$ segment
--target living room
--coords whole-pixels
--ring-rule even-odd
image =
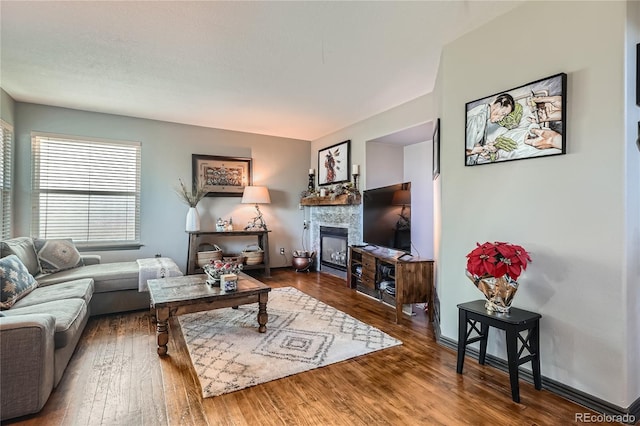
[[[261,208],[269,225],[272,268],[288,267],[291,259],[276,252],[281,246],[289,251],[300,248],[306,211],[299,209],[300,193],[307,185],[309,168],[318,168],[317,151],[350,139],[352,164],[361,165],[362,181],[381,171],[367,169],[367,141],[441,118],[441,173],[433,184],[433,204],[421,206],[426,211],[433,209],[433,256],[436,262],[436,287],[440,305],[440,343],[450,347],[458,338],[458,304],[479,298],[480,294],[464,275],[465,255],[482,241],[507,241],[523,245],[534,260],[522,277],[515,305],[541,314],[541,359],[544,388],[602,412],[637,415],[640,408],[640,253],[640,168],[635,143],[640,110],[635,103],[636,68],[635,51],[640,20],[637,2],[527,2],[443,46],[433,91],[313,139],[274,136],[132,117],[118,110],[107,113],[45,105],[15,98],[3,80],[1,119],[14,127],[13,236],[31,234],[31,132],[142,142],[140,232],[144,245],[137,250],[100,251],[104,263],[162,256],[173,258],[182,269],[186,263],[187,237],[184,231],[186,208],[173,191],[179,180],[192,178],[191,154],[201,154],[252,158],[254,184],[268,186],[272,203]],[[561,156],[474,167],[463,166],[464,103],[562,72],[568,74],[567,154]],[[216,219],[232,217],[235,223],[247,223],[255,209],[232,197],[206,197],[199,205],[202,229],[214,229]],[[556,38],[546,44],[523,27],[534,19]],[[503,336],[495,333],[487,351],[498,359],[506,359]],[[426,179],[430,178],[431,160],[425,157]]]

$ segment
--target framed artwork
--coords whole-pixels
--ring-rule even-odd
[[[346,182],[350,181],[349,171],[350,163],[350,140],[348,140],[323,149],[318,151],[318,183],[320,186]]]
[[[435,126],[432,140],[433,150],[432,161],[432,165],[433,181],[439,176],[440,172],[440,119],[438,118]]]
[[[474,101],[466,103],[465,158],[465,166],[471,166],[508,161],[566,154],[566,98],[567,74],[561,73]]]
[[[251,158],[235,157],[215,156],[192,154],[192,171],[194,184],[199,185],[204,182],[207,192],[206,196],[231,196],[242,197],[245,186],[252,185],[251,168]]]
[[[640,106],[640,43],[636,45],[636,105]]]

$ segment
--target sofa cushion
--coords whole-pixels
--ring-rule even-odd
[[[84,266],[77,268],[63,271],[53,274],[36,276],[39,286],[45,286],[78,279],[87,278],[94,278],[94,293],[99,293],[132,289],[138,289],[138,278],[139,268],[137,262],[132,261],[130,262],[118,262]]]
[[[40,265],[41,273],[53,273],[82,266],[84,265],[81,256],[71,239],[34,239],[34,245]]]
[[[93,279],[84,279],[71,281],[49,286],[35,288],[29,295],[21,299],[13,305],[13,309],[34,305],[51,301],[76,298],[82,299],[89,305],[94,290]]]
[[[2,284],[0,290],[0,309],[9,309],[19,300],[24,297],[36,288],[38,284],[34,278],[29,272],[27,268],[20,260],[17,256],[13,254],[0,259],[0,276]]]
[[[63,348],[73,341],[77,334],[82,332],[83,322],[88,314],[88,307],[83,299],[78,298],[76,299],[68,299],[45,302],[31,306],[27,306],[19,308],[15,308],[5,311],[6,317],[11,317],[28,314],[49,314],[55,318],[55,331],[54,340],[56,349]]]
[[[27,268],[31,275],[35,276],[41,273],[40,266],[32,239],[27,237],[19,237],[6,240],[0,242],[0,257],[5,257],[12,254],[16,255]]]

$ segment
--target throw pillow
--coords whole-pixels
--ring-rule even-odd
[[[14,303],[28,294],[37,287],[38,283],[18,257],[14,255],[10,255],[0,259],[0,276],[2,284],[0,291],[0,309],[8,309],[12,307]]]
[[[16,255],[27,268],[30,274],[34,276],[34,277],[41,273],[40,266],[35,249],[32,238],[28,237],[18,237],[5,240],[0,242],[0,258],[12,254]]]
[[[52,273],[85,265],[84,264],[80,254],[71,239],[34,239],[34,244],[40,265],[43,273]]]

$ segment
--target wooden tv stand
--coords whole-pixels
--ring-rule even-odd
[[[402,252],[390,249],[371,246],[349,246],[349,263],[347,273],[347,283],[350,287],[395,306],[397,323],[402,319],[402,304],[424,303],[428,304],[429,321],[433,321],[434,301],[434,261],[430,259],[419,258],[408,255],[402,256]],[[395,271],[391,276],[395,281],[395,297],[380,289],[380,284],[383,280],[382,268],[385,266]]]

